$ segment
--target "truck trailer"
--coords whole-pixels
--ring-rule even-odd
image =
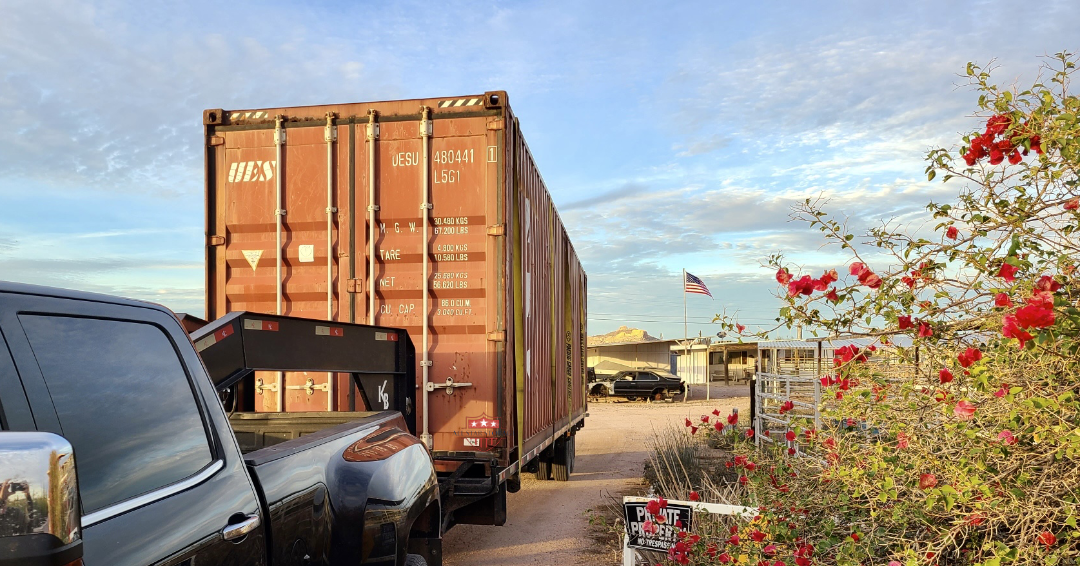
[[[209,109],[204,112],[206,211],[206,317],[212,321],[237,310],[405,329],[415,342],[416,397],[416,432],[434,459],[443,499],[444,529],[456,523],[503,525],[507,491],[517,491],[523,471],[535,472],[540,479],[567,480],[573,468],[574,436],[587,415],[586,350],[587,278],[502,90],[479,95],[381,102],[238,110]],[[312,372],[257,372],[236,387],[245,412],[288,412],[378,410],[390,407],[381,393],[362,392],[347,375]]]

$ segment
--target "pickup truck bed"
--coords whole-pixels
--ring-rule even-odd
[[[335,434],[330,429],[346,424],[352,425],[344,429],[372,427],[387,420],[387,412],[320,412],[298,413],[234,412],[229,415],[229,420],[242,452],[246,454],[290,440],[312,435],[316,433]]]

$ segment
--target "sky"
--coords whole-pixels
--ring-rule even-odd
[[[688,296],[689,334],[716,335],[714,315],[726,312],[754,330],[770,328],[781,304],[767,258],[778,251],[802,269],[844,268],[844,257],[804,225],[790,221],[791,206],[807,198],[825,197],[826,209],[859,230],[891,220],[910,230],[925,228],[924,205],[950,198],[963,186],[925,180],[923,156],[932,147],[956,148],[962,135],[979,127],[975,93],[960,75],[968,61],[995,65],[998,85],[1031,84],[1045,55],[1080,49],[1080,2],[1051,0],[1032,5],[993,1],[637,2],[631,1],[445,2],[94,2],[0,0],[0,258],[0,279],[110,293],[159,302],[179,312],[203,313],[203,235],[202,109],[253,108],[461,95],[504,89],[589,277],[589,334],[604,333],[624,324],[670,338],[683,336],[682,268],[705,280],[714,297]]]

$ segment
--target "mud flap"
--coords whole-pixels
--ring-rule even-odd
[[[507,496],[507,485],[503,482],[493,494],[453,511],[453,523],[458,524],[489,525],[500,526],[506,523]]]

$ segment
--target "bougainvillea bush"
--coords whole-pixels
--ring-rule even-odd
[[[754,565],[1076,564],[1080,558],[1080,314],[1080,205],[1080,100],[1068,91],[1074,58],[1061,53],[1044,67],[1042,80],[1026,91],[997,88],[986,70],[972,64],[966,71],[978,93],[977,128],[951,148],[930,150],[926,175],[957,188],[956,202],[929,204],[929,226],[893,226],[854,235],[810,200],[795,213],[851,258],[833,271],[810,273],[776,255],[771,261],[786,307],[780,312],[784,325],[801,325],[823,336],[873,337],[886,344],[873,351],[854,347],[838,349],[831,371],[821,377],[828,401],[821,407],[820,430],[810,420],[796,421],[780,441],[756,447],[743,431],[725,433],[738,456],[729,465],[739,472],[745,502],[760,509],[738,540],[696,540],[671,557],[678,563],[717,563],[719,554]],[[896,365],[877,364],[886,351]]]

